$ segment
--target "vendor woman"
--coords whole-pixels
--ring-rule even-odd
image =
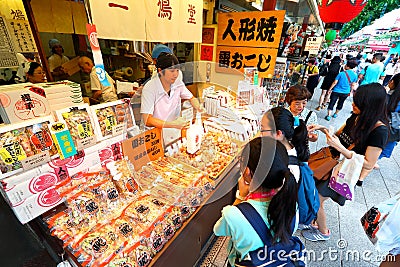
[[[167,144],[181,136],[179,130],[189,125],[189,122],[184,120],[181,116],[181,100],[189,100],[191,104],[198,112],[204,111],[199,102],[187,88],[181,80],[177,80],[179,72],[178,65],[179,63],[177,57],[170,53],[161,53],[157,59],[156,66],[158,74],[145,84],[142,92],[141,103],[141,112],[143,121],[147,127],[155,127],[163,129],[164,142]]]

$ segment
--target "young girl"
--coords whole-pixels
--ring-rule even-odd
[[[243,150],[241,157],[241,162],[242,176],[238,182],[239,189],[237,195],[237,199],[234,204],[238,204],[242,201],[246,201],[252,205],[262,217],[267,226],[273,234],[273,238],[272,243],[281,242],[284,244],[288,242],[295,229],[291,226],[296,215],[297,188],[295,180],[288,168],[288,163],[289,159],[285,147],[280,143],[268,137],[258,137],[249,142]],[[233,206],[225,206],[222,211],[222,216],[216,223],[214,227],[214,233],[218,236],[230,236],[229,257],[229,263],[232,267],[236,259],[243,260],[248,253],[264,246],[264,244],[251,225],[237,207]],[[275,154],[270,152],[275,150]]]
[[[383,86],[378,83],[363,85],[358,88],[353,98],[353,114],[349,117],[344,125],[333,135],[327,134],[327,144],[334,149],[331,154],[342,154],[347,158],[352,158],[352,150],[358,154],[365,156],[362,170],[357,185],[362,186],[363,181],[373,168],[386,144],[388,136],[388,132],[386,110],[386,92]],[[304,230],[302,234],[307,240],[314,241],[328,240],[330,237],[330,233],[326,223],[326,215],[324,209],[324,201],[330,198],[342,206],[345,204],[346,198],[328,187],[329,180],[324,181],[320,181],[316,184],[319,193],[320,201],[320,207],[316,221],[319,229],[313,228],[308,230]],[[312,128],[315,130],[327,128],[318,125]],[[347,148],[354,145],[351,151]]]

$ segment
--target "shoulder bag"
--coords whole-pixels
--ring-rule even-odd
[[[308,164],[310,168],[313,172],[314,174],[314,178],[317,180],[326,180],[330,178],[333,168],[338,164],[338,160],[332,156],[332,154],[329,147],[324,147],[319,150],[311,154],[309,160],[308,159]]]

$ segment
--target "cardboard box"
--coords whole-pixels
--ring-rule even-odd
[[[54,99],[49,99],[48,101],[51,106],[60,104],[67,103],[71,105],[69,106],[80,105],[78,104],[83,104],[83,100],[82,97],[77,98],[73,98],[68,96],[67,97],[63,97]]]
[[[63,199],[56,190],[54,186],[52,186],[41,192],[33,195],[29,197],[22,202],[18,206],[12,207],[12,209],[16,216],[22,224],[24,224],[32,220],[40,215],[62,203]]]

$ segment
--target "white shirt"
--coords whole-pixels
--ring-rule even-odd
[[[288,167],[290,171],[294,176],[298,184],[300,177],[300,167],[297,165],[288,165]],[[295,149],[296,148],[293,148],[287,151],[289,156],[293,156],[297,157],[297,153]]]
[[[111,86],[103,86],[100,81],[96,73],[96,69],[97,68],[93,67],[90,74],[91,88],[92,91],[96,91],[101,90],[102,92],[102,101],[100,102],[109,102],[113,101],[118,100],[118,99],[114,85],[114,80],[109,76],[107,72],[106,73],[107,80],[109,81],[110,85]]]
[[[69,58],[63,55],[61,56],[57,54],[52,54],[48,59],[49,66],[50,72],[53,72],[55,68],[56,68],[69,61]]]

